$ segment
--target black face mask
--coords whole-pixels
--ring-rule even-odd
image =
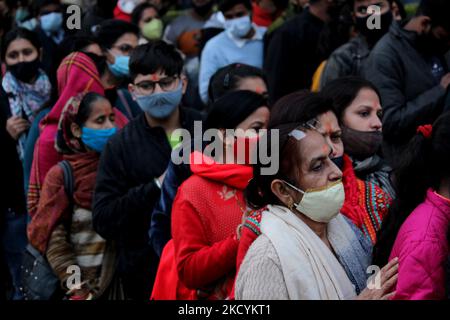
[[[213,0],[208,2],[202,5],[198,6],[193,3],[192,5],[194,10],[199,16],[203,17],[207,15],[211,10],[214,4]]]
[[[342,172],[344,164],[344,160],[343,156],[339,156],[341,157],[332,158],[331,160]]]
[[[363,160],[370,157],[375,155],[379,150],[381,146],[383,138],[381,131],[369,131],[369,132],[354,130],[344,126],[342,126],[342,139],[344,143],[344,147],[345,153],[359,160]]]
[[[374,46],[378,41],[382,37],[388,32],[393,20],[393,16],[391,11],[388,11],[380,16],[380,29],[369,29],[367,25],[367,21],[371,16],[370,15],[366,17],[362,18],[360,17],[356,17],[356,27],[359,32],[365,37],[370,47]]]
[[[37,76],[41,64],[39,59],[35,59],[35,60],[28,62],[22,62],[12,65],[8,66],[8,69],[15,78],[23,82],[27,83],[31,82],[32,79]]]
[[[417,48],[419,51],[428,56],[437,56],[439,57],[444,55],[448,52],[450,48],[446,42],[438,39],[431,33],[417,35],[417,41],[416,39]]]

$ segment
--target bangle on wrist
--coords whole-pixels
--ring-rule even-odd
[[[154,181],[158,188],[161,189],[162,186],[161,183],[158,178],[154,178]]]

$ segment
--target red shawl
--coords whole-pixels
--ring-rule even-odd
[[[42,253],[45,253],[50,236],[54,229],[54,227],[64,219],[70,218],[73,212],[68,212],[70,202],[65,192],[64,185],[64,176],[63,171],[59,165],[56,165],[51,168],[46,177],[42,188],[40,200],[36,213],[28,226],[28,238],[31,244]],[[75,186],[74,188],[73,203],[76,206],[91,210],[93,193],[96,177],[99,159],[99,154],[95,152],[90,152],[86,153],[70,155],[65,155],[64,159],[68,160],[72,166]]]
[[[59,97],[49,114],[40,121],[40,135],[35,145],[33,162],[31,171],[28,195],[28,211],[31,217],[36,213],[38,203],[41,189],[45,177],[50,168],[62,160],[62,155],[58,153],[55,147],[55,139],[58,127],[58,123],[64,107],[71,98],[87,92],[94,92],[104,95],[104,90],[100,80],[99,74],[93,61],[86,55],[80,52],[75,52],[66,57],[62,62],[58,69],[57,74]],[[126,118],[116,109],[116,122],[119,128],[123,127],[127,122]]]

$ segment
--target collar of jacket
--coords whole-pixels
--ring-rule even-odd
[[[409,21],[410,20],[406,20],[406,21],[400,23],[400,22],[393,21],[389,32],[396,38],[400,40],[400,39],[404,39],[412,45],[414,46],[418,35],[416,32],[412,31],[405,30],[404,27]]]
[[[440,195],[435,191],[431,190],[433,189],[427,189],[426,201],[431,203],[438,211],[440,211],[447,220],[448,221],[450,221],[450,199],[448,199]]]

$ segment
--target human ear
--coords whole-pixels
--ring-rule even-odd
[[[72,123],[71,126],[71,131],[74,137],[79,138],[81,138],[81,129],[76,123]]]

